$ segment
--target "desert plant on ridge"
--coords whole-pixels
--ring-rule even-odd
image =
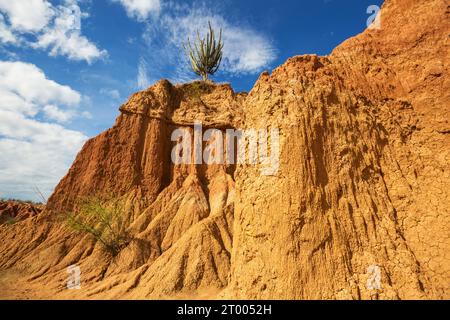
[[[68,227],[77,232],[91,235],[95,240],[100,242],[108,252],[115,256],[131,241],[130,237],[126,229],[127,224],[124,218],[124,207],[123,202],[117,199],[106,201],[91,197],[81,201],[79,210],[75,213],[68,214],[66,220]]]
[[[190,60],[192,70],[198,75],[201,76],[204,81],[208,80],[209,75],[214,75],[219,68],[221,63],[223,54],[222,29],[220,31],[219,40],[216,42],[215,33],[209,21],[208,23],[209,27],[209,31],[206,36],[206,38],[200,38],[199,31],[197,31],[197,42],[192,45],[189,37],[187,44],[184,44],[183,46]]]

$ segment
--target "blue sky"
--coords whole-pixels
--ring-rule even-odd
[[[65,173],[85,140],[111,127],[118,114],[118,108],[132,93],[152,84],[160,78],[167,78],[175,83],[194,79],[180,45],[197,29],[204,30],[209,20],[217,28],[223,28],[225,41],[224,64],[214,80],[221,82],[230,82],[236,91],[249,91],[261,72],[275,68],[291,56],[311,53],[326,55],[342,41],[363,31],[369,16],[366,9],[371,5],[381,5],[381,0],[289,0],[283,1],[255,0],[191,0],[185,1],[158,0],[0,0],[0,197],[12,197],[36,200],[36,186],[47,196]]]

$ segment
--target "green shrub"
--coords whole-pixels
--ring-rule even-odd
[[[5,223],[5,224],[9,226],[13,225],[18,221],[17,218],[13,217],[9,216],[11,217],[7,217]]]
[[[123,201],[117,200],[102,200],[95,198],[87,198],[82,201],[77,212],[73,213],[67,215],[67,225],[76,232],[91,235],[96,241],[100,242],[107,251],[115,257],[131,240],[127,230],[127,226]]]
[[[196,81],[182,85],[182,90],[185,98],[186,98],[194,100],[201,100],[201,96],[212,92],[212,88],[211,85],[205,82],[201,81]]]
[[[18,220],[18,219],[8,214],[9,215],[0,215],[0,225],[4,225],[9,226],[14,225]]]

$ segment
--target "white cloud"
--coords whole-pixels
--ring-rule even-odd
[[[165,73],[169,70],[175,70],[169,73],[169,78],[177,82],[190,80],[193,76],[182,46],[187,38],[196,39],[197,29],[202,35],[206,34],[209,20],[215,30],[222,29],[224,45],[221,71],[235,75],[256,73],[269,66],[276,57],[276,51],[273,45],[266,35],[248,26],[228,20],[221,15],[213,12],[203,6],[192,7],[173,5],[169,9],[162,13],[159,20],[147,25],[147,30],[144,37],[149,46],[149,51],[154,57],[165,56],[165,60],[155,59],[148,59],[148,71],[153,74],[160,74]]]
[[[47,105],[43,107],[43,111],[47,119],[52,120],[54,120],[60,123],[66,123],[70,121],[75,115],[75,111],[73,110],[63,110],[54,105]]]
[[[30,142],[35,142],[43,145],[55,143],[64,149],[69,148],[75,143],[81,141],[84,136],[82,133],[74,131],[68,130],[60,125],[58,124],[41,122],[35,119],[27,118],[20,114],[9,111],[0,110],[0,135],[7,138],[12,139],[22,140]],[[63,136],[68,133],[67,137]]]
[[[0,196],[11,197],[18,197],[26,199],[39,199],[33,190],[36,185],[47,197],[51,194],[55,186],[67,171],[75,155],[80,149],[87,137],[80,132],[69,130],[59,125],[40,122],[33,119],[28,119],[21,115],[13,112],[0,110],[0,161]]]
[[[258,72],[263,68],[268,66],[275,58],[275,49],[265,36],[251,29],[242,29],[236,26],[228,25],[223,25],[224,31],[224,41],[226,44],[224,47],[224,68],[228,71],[234,73],[254,73]]]
[[[104,88],[100,90],[100,93],[111,98],[115,100],[120,100],[121,96],[119,91],[115,89],[108,89]]]
[[[140,61],[138,65],[137,86],[140,89],[144,89],[148,88],[151,84],[151,82],[149,79],[148,74],[148,70],[147,63],[144,59],[140,59]]]
[[[91,119],[93,118],[92,114],[88,111],[83,111],[81,114],[82,117],[87,119]]]
[[[53,119],[59,122],[66,122],[77,115],[76,108],[81,100],[81,95],[69,87],[57,83],[48,79],[42,71],[34,65],[21,62],[0,62],[0,196],[11,197],[18,197],[26,199],[38,199],[34,190],[35,186],[42,190],[46,196],[50,195],[54,187],[66,172],[76,154],[87,138],[83,133],[68,129],[59,124],[48,122]],[[41,114],[49,120],[46,122],[39,120]]]
[[[18,44],[18,37],[24,43],[34,48],[49,50],[50,56],[65,56],[72,60],[84,60],[90,63],[97,59],[104,57],[108,53],[104,50],[101,50],[94,44],[81,34],[81,20],[88,16],[80,10],[77,0],[64,0],[61,5],[54,6],[46,0],[22,0],[18,1],[4,0],[0,0],[0,11],[4,13],[8,18],[9,24],[5,24],[0,18],[0,42]],[[22,36],[28,34],[28,39]],[[35,39],[30,41],[30,37]]]
[[[99,49],[85,37],[81,35],[81,20],[84,15],[81,11],[75,0],[66,0],[65,6],[59,6],[56,10],[57,14],[52,25],[44,28],[43,33],[38,37],[38,41],[32,45],[36,48],[50,49],[50,56],[56,56],[61,55],[73,60],[84,60],[90,63],[96,59],[106,55],[106,51]]]
[[[53,14],[52,6],[48,1],[44,0],[0,0],[0,10],[7,14],[12,27],[16,30],[20,31],[33,32],[39,31],[47,25]]]
[[[79,104],[81,99],[81,95],[69,87],[61,85],[51,80],[47,79],[44,73],[38,68],[35,65],[21,62],[0,61],[0,109],[16,110],[28,116],[34,116],[40,111],[40,107],[50,104],[60,104],[68,106],[75,106]]]
[[[128,17],[135,18],[139,21],[143,21],[147,19],[151,14],[157,14],[160,12],[161,6],[160,0],[111,0],[115,2],[119,2],[123,5],[126,10]]]
[[[4,18],[2,14],[0,14],[0,43],[15,43],[17,42],[17,38],[16,37],[7,26],[5,23]]]

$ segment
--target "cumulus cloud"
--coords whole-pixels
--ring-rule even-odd
[[[209,21],[217,31],[220,27],[223,31],[223,39],[225,44],[223,54],[223,62],[221,70],[226,73],[234,75],[250,74],[259,72],[268,67],[276,59],[276,50],[269,38],[264,34],[253,28],[238,22],[230,21],[220,14],[214,12],[202,5],[187,6],[167,4],[165,11],[161,13],[160,18],[148,24],[144,38],[149,47],[148,51],[152,52],[152,56],[163,56],[165,60],[148,58],[146,61],[147,71],[153,75],[167,74],[170,79],[176,82],[186,81],[192,79],[192,73],[190,69],[189,62],[184,53],[182,45],[188,37],[195,40],[197,29],[202,34],[206,34]],[[142,68],[138,68],[140,73]]]
[[[66,123],[70,121],[75,115],[75,111],[73,110],[63,110],[54,105],[47,105],[43,107],[43,111],[47,119],[51,120],[55,120],[57,122],[62,123]]]
[[[83,60],[91,63],[95,60],[105,56],[108,52],[101,50],[81,33],[81,20],[88,16],[80,10],[77,0],[64,0],[61,5],[55,6],[46,0],[22,0],[18,1],[4,0],[0,0],[0,12],[3,12],[8,19],[9,24],[5,24],[5,19],[0,18],[0,42],[12,44],[18,44],[18,38],[20,38],[21,42],[29,45],[34,48],[49,50],[50,56],[65,56],[72,60]],[[27,34],[28,38],[22,37]],[[30,37],[34,39],[30,41]]]
[[[160,0],[112,0],[113,2],[117,2],[121,3],[126,10],[128,16],[136,19],[139,21],[143,21],[147,19],[151,14],[157,14],[160,12],[161,6]]]
[[[34,116],[39,112],[42,107],[50,104],[70,106],[75,106],[80,103],[81,97],[79,93],[67,86],[61,85],[51,80],[47,79],[43,71],[32,64],[20,62],[0,61],[0,100],[1,108],[22,113],[28,116]]]
[[[44,28],[48,23],[53,14],[52,4],[45,0],[21,0],[17,1],[5,0],[0,0],[0,10],[6,14],[9,18],[12,28],[19,31],[32,32],[37,32]]]
[[[17,197],[38,200],[34,190],[35,186],[42,190],[45,195],[49,196],[56,184],[66,172],[76,154],[87,138],[83,133],[68,129],[60,124],[52,122],[51,119],[61,123],[68,122],[73,117],[77,115],[77,108],[81,100],[81,96],[77,91],[48,79],[42,71],[34,65],[21,62],[10,62],[0,61],[0,197]],[[46,121],[40,120],[42,118],[48,119]]]
[[[75,60],[84,60],[89,63],[98,58],[106,55],[106,51],[99,49],[85,37],[81,35],[81,18],[87,16],[81,12],[80,8],[75,1],[66,1],[64,6],[58,6],[55,10],[57,13],[52,25],[48,26],[44,29],[43,33],[39,35],[37,42],[32,45],[36,48],[50,49],[50,56],[66,56],[70,59]]]
[[[69,130],[59,125],[41,122],[26,118],[22,115],[7,111],[0,110],[0,197],[19,197],[25,199],[40,200],[33,190],[37,186],[45,196],[49,196],[58,182],[67,171],[75,155],[87,138],[80,132]]]

